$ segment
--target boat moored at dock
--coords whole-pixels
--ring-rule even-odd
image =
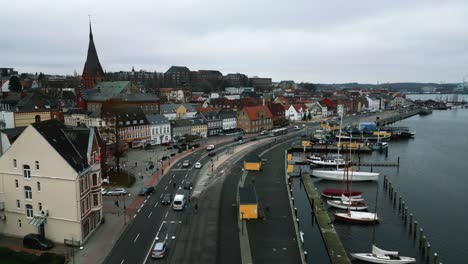
[[[351,256],[357,259],[372,263],[391,264],[405,264],[417,262],[415,258],[400,256],[398,251],[388,251],[381,249],[374,245],[372,247],[372,253],[351,253]]]

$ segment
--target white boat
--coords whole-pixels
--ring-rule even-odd
[[[307,157],[307,160],[311,162],[317,161],[321,161],[323,160],[321,156],[314,155],[310,155],[312,156]]]
[[[400,256],[398,251],[389,251],[383,250],[373,245],[372,248],[372,253],[351,253],[351,256],[357,259],[373,263],[392,264],[403,264],[412,263],[416,262],[416,259],[410,257]]]
[[[346,164],[345,160],[341,159],[326,159],[322,160],[312,160],[311,163],[316,165],[323,166],[342,166],[346,165]]]
[[[328,180],[341,181],[344,179],[344,173],[345,173],[343,169],[333,170],[318,170],[314,169],[312,172],[312,175],[318,178],[324,179]],[[348,180],[353,181],[377,181],[380,174],[380,173],[373,172],[351,171],[353,172],[349,172],[353,176]]]
[[[336,208],[341,209],[357,211],[365,210],[369,207],[364,203],[362,198],[355,199],[346,197],[343,194],[340,200],[328,200],[327,203],[329,205]]]
[[[379,222],[379,219],[376,213],[366,212],[349,211],[345,213],[336,213],[334,214],[335,220],[339,220],[352,223],[361,224],[375,224]]]

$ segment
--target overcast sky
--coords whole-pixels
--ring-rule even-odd
[[[135,0],[131,1],[111,0],[106,1],[84,0],[77,1],[49,0],[22,0],[2,4],[0,47],[0,67],[13,67],[22,72],[44,72],[50,74],[73,74],[74,70],[81,74],[86,57],[88,42],[88,14],[91,14],[94,38],[101,63],[105,71],[131,70],[132,64],[138,69],[164,72],[172,65],[186,65],[192,70],[207,69],[219,70],[224,74],[235,72],[245,73],[249,76],[272,77],[274,81],[289,80],[325,83],[358,82],[366,83],[411,81],[430,82],[460,82],[464,76],[468,79],[468,1],[442,0],[394,0],[390,1],[362,0],[297,0],[233,0],[229,1],[213,0]]]

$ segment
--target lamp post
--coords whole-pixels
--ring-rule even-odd
[[[241,211],[241,220],[242,230],[242,234],[244,234],[244,211]]]

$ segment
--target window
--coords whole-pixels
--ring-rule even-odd
[[[24,178],[29,179],[31,178],[30,170],[30,166],[28,165],[23,165],[23,170]]]
[[[33,206],[29,204],[26,204],[26,214],[28,218],[32,218],[33,216]]]
[[[99,195],[98,193],[94,193],[93,196],[93,206],[98,206],[99,204]]]
[[[22,227],[22,224],[20,219],[18,219],[18,226],[21,227]]]
[[[36,170],[39,170],[40,166],[39,168],[39,161],[35,161]]]
[[[18,209],[22,208],[21,207],[21,205],[20,200],[16,200],[16,204]]]
[[[27,186],[24,187],[25,195],[25,199],[32,199],[32,191],[31,187]]]
[[[98,178],[97,174],[93,174],[92,177],[92,185],[94,186],[98,185]]]
[[[13,159],[13,162],[14,168],[17,168],[17,160],[15,159]]]
[[[15,179],[15,186],[18,190],[19,187],[19,184],[18,179]]]
[[[42,203],[39,202],[38,205],[39,211],[42,211]]]
[[[41,189],[41,183],[39,182],[37,182],[37,189],[40,193]]]

